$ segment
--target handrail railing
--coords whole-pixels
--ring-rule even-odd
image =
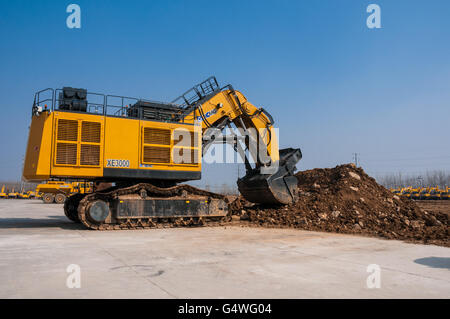
[[[50,102],[50,109],[54,110],[53,109],[54,93],[54,89],[52,88],[48,88],[44,89],[35,93],[34,98],[33,107],[36,106],[43,106],[41,105],[45,102]],[[45,92],[51,92],[51,96],[48,98],[42,99],[41,101],[41,94]]]
[[[170,103],[175,103],[180,104],[180,107],[185,108],[192,106],[209,95],[214,93],[220,90],[220,87],[215,77],[213,75],[207,79],[191,88]]]
[[[45,103],[45,109],[53,111],[59,110],[63,111],[80,112],[92,114],[101,114],[107,116],[128,117],[142,119],[153,119],[171,122],[184,122],[186,118],[197,105],[205,98],[221,90],[221,89],[215,77],[213,75],[201,83],[196,85],[171,102],[161,102],[125,96],[115,95],[109,95],[87,91],[83,90],[84,94],[83,99],[69,98],[64,96],[64,89],[57,89],[49,88],[36,92],[34,96],[33,108],[40,106]],[[83,110],[71,109],[74,101],[80,102],[79,106]]]

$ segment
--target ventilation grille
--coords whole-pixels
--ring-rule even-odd
[[[91,122],[83,121],[82,123],[81,136],[81,142],[96,143],[100,143],[101,133],[101,124],[97,122]]]
[[[78,121],[74,120],[59,119],[58,122],[58,131],[57,138],[58,140],[67,141],[74,141],[76,142],[78,138]]]
[[[182,148],[173,148],[173,160],[175,164],[198,164],[198,149]]]
[[[164,147],[163,147],[144,146],[143,159],[144,162],[149,163],[170,163],[170,148]]]
[[[76,165],[77,159],[77,144],[71,143],[57,143],[56,158],[56,164]]]
[[[166,145],[170,145],[171,137],[171,131],[169,130],[150,128],[144,128],[144,144],[151,144]]]
[[[191,147],[198,147],[198,138],[198,133],[195,133],[191,131],[179,130],[174,130],[174,146]]]
[[[58,119],[55,164],[58,165],[81,166],[100,166],[101,142],[101,123],[99,122],[82,121],[78,120]]]
[[[81,144],[81,146],[80,165],[85,165],[96,166],[100,164],[100,145]]]

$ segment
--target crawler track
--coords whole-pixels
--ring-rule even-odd
[[[67,217],[74,221],[79,221],[89,229],[98,230],[142,229],[190,226],[217,225],[231,219],[227,197],[223,195],[210,192],[193,187],[189,185],[179,185],[167,188],[162,188],[146,183],[141,183],[129,187],[121,188],[114,187],[101,191],[86,195],[81,198],[69,198],[65,206],[74,206],[79,199],[77,211],[77,218],[75,218],[73,210],[65,209]],[[176,199],[178,200],[183,199],[188,203],[191,199],[211,202],[211,200],[220,200],[226,203],[227,209],[221,217],[216,214],[192,216],[166,216],[162,217],[148,216],[142,216],[141,212],[136,212],[136,216],[118,217],[112,203],[115,201],[130,199],[144,201],[147,199],[163,199],[167,200]],[[89,205],[99,200],[107,202],[111,209],[111,218],[106,222],[99,223],[92,220],[89,216]]]

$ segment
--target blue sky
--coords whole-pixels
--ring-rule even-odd
[[[0,109],[0,131],[1,137],[0,180],[20,180],[22,161],[26,145],[33,93],[43,88],[69,86],[86,88],[91,91],[142,97],[158,100],[171,100],[189,87],[214,74],[222,84],[230,83],[245,94],[255,105],[262,106],[271,112],[280,130],[281,147],[301,147],[304,157],[297,168],[329,167],[352,161],[353,152],[359,153],[363,168],[373,175],[395,172],[419,173],[435,169],[450,170],[450,149],[449,130],[450,108],[450,1],[414,1],[345,0],[339,1],[119,1],[1,1],[0,6]],[[205,167],[203,183],[211,183],[221,176],[228,183],[234,183],[237,168],[216,166]],[[66,28],[66,7],[71,3],[79,4],[82,12],[82,28],[78,30]],[[368,29],[366,25],[366,8],[371,2],[381,6],[381,29]]]

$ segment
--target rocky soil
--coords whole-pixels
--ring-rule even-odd
[[[450,247],[450,234],[449,227],[450,215],[444,212],[422,210],[414,201],[396,196],[379,184],[362,170],[351,164],[347,164],[331,168],[310,170],[297,173],[300,198],[295,204],[283,207],[258,205],[247,202],[241,197],[237,198],[232,205],[233,214],[244,223],[266,227],[286,227],[310,230],[363,235],[431,244],[441,245]]]

